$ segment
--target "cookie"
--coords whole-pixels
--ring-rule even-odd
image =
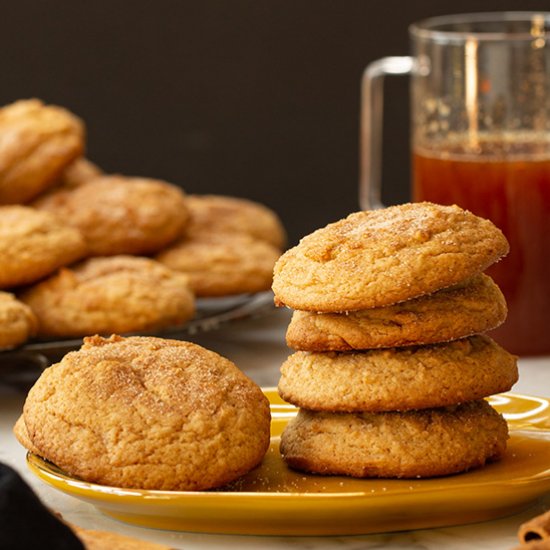
[[[444,206],[427,203],[410,203],[378,210],[353,213],[346,218],[316,231],[302,239],[298,245],[284,253],[275,266],[273,288],[277,305],[286,305],[294,309],[324,312],[341,312],[385,306],[418,297],[458,283],[484,270],[508,251],[508,244],[502,232],[492,223],[456,206]]]
[[[29,207],[14,205],[12,206],[0,206],[0,288],[8,288],[20,285],[32,283],[50,274],[60,267],[71,263],[86,255],[86,244],[79,231],[64,224],[52,214],[38,211]]]
[[[280,254],[279,250],[267,242],[252,238],[244,234],[228,233],[224,235],[212,234],[194,238],[184,238],[155,257],[157,260],[170,268],[188,274],[191,287],[197,296],[206,297],[251,293],[269,290],[272,280],[273,267]]]
[[[162,181],[143,178],[133,178],[121,176],[103,176],[88,180],[71,190],[63,188],[33,202],[34,207],[54,213],[81,231],[87,242],[90,254],[95,256],[125,254],[150,254],[159,251],[180,236],[188,218],[185,194],[180,188]]]
[[[148,337],[123,338],[116,336],[106,339],[96,336],[86,338],[80,351],[68,353],[62,361],[45,370],[28,394],[23,412],[29,438],[42,455],[69,474],[90,482],[119,487],[166,490],[204,490],[224,485],[250,470],[260,463],[270,443],[270,404],[259,387],[242,373],[231,361],[192,343]]]
[[[86,529],[81,528],[75,525],[69,524],[69,526],[81,541],[84,545],[86,550],[173,550],[173,547],[162,545],[112,532]]]
[[[270,209],[262,204],[247,199],[218,195],[191,195],[187,198],[190,212],[190,221],[186,229],[186,235],[191,237],[198,236],[213,232],[218,234],[233,233],[244,233],[256,239],[266,241],[278,249],[282,249],[286,242],[286,234],[283,226],[277,215]]]
[[[26,203],[55,183],[62,172],[72,161],[84,152],[84,128],[82,122],[68,111],[57,106],[45,105],[38,99],[18,101],[0,109],[0,204]]]
[[[500,459],[505,451],[508,432],[506,421],[485,401],[479,400],[445,408],[429,409],[421,411],[374,413],[338,413],[316,412],[300,409],[296,418],[289,423],[282,434],[280,449],[287,464],[294,469],[326,475],[347,475],[355,477],[407,478],[442,476],[461,472],[483,466],[486,462]]]
[[[14,347],[24,342],[36,334],[37,326],[37,321],[35,316],[32,311],[28,306],[17,300],[13,294],[0,291],[0,349],[5,349]]]
[[[151,259],[128,256],[93,257],[70,268],[65,268],[49,278],[21,293],[20,299],[32,309],[39,321],[38,335],[62,337],[150,330],[183,323],[194,316],[194,298],[185,275],[173,271]]]
[[[505,298],[500,290],[490,277],[484,274],[480,274],[458,284],[421,297],[389,306],[354,311],[346,314],[294,311],[286,335],[287,345],[293,349],[315,351],[343,351],[437,343],[458,339],[490,330],[500,325],[506,318],[507,310]]]
[[[449,343],[359,352],[341,353],[336,352],[320,353],[299,351],[290,356],[282,365],[278,389],[283,399],[297,406],[313,410],[332,411],[367,411],[371,412],[419,409],[444,406],[481,398],[509,390],[518,379],[517,358],[507,352],[487,336],[477,335]]]

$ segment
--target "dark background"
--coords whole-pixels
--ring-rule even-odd
[[[178,184],[191,193],[219,193],[247,197],[265,203],[279,213],[288,229],[291,245],[308,232],[359,209],[357,195],[358,161],[359,83],[365,65],[382,56],[408,54],[408,24],[428,16],[469,11],[541,10],[550,8],[548,0],[463,0],[459,3],[431,0],[314,0],[290,1],[262,0],[185,0],[72,2],[68,0],[28,1],[2,2],[0,20],[0,105],[31,96],[67,107],[86,121],[88,134],[88,156],[106,171],[160,178]],[[406,78],[388,80],[384,140],[384,199],[388,204],[408,199],[408,106]]]

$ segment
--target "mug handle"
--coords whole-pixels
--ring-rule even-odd
[[[361,84],[360,133],[359,205],[362,210],[376,209],[385,207],[381,202],[382,148],[383,92],[383,83],[385,75],[402,75],[411,74],[415,67],[415,58],[408,56],[382,58],[371,63],[367,66],[363,74]]]

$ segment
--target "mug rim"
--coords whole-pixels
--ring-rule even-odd
[[[409,25],[409,32],[412,37],[439,43],[464,43],[473,39],[480,41],[508,41],[513,40],[522,41],[532,41],[538,39],[550,40],[550,11],[503,11],[501,12],[476,12],[429,17]],[[544,31],[536,34],[529,32],[512,32],[476,31],[442,30],[436,28],[445,25],[468,23],[520,21],[532,22],[535,17],[544,18],[545,26]]]

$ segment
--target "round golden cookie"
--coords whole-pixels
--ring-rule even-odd
[[[39,320],[39,336],[57,336],[62,337],[150,330],[183,323],[194,316],[194,298],[185,275],[173,271],[151,259],[128,256],[113,256],[92,258],[70,268],[64,268],[54,275],[22,293],[19,298],[30,307]]]
[[[338,413],[316,412],[300,409],[296,418],[289,423],[282,434],[280,448],[284,459],[290,467],[312,473],[361,477],[404,478],[430,477],[452,474],[483,466],[486,462],[500,459],[505,451],[508,432],[506,421],[486,401],[480,400],[444,408],[405,412],[366,413]]]
[[[217,195],[191,195],[187,198],[190,212],[190,221],[186,229],[186,235],[193,237],[212,232],[219,233],[234,232],[247,234],[256,239],[263,240],[279,249],[283,248],[286,242],[286,234],[283,226],[277,215],[270,209],[264,205],[247,199]]]
[[[313,410],[350,412],[355,411],[377,412],[382,411],[420,409],[444,406],[472,400],[509,390],[518,379],[517,358],[507,352],[487,336],[474,336],[442,344],[347,353],[328,352],[320,353],[299,351],[290,356],[282,366],[278,389],[283,399],[297,406]]]
[[[62,223],[58,218],[49,213],[41,212],[29,207],[15,205],[11,206],[0,206],[0,288],[8,288],[20,285],[32,283],[48,275],[60,267],[69,264],[85,255],[86,251],[85,241],[79,231]]]
[[[110,175],[88,180],[71,190],[64,188],[52,192],[34,202],[33,206],[39,209],[53,212],[81,231],[87,241],[90,254],[95,256],[125,254],[149,254],[159,251],[180,236],[189,216],[184,192],[176,186],[158,180]]]
[[[170,268],[188,274],[191,287],[197,296],[206,297],[251,293],[269,290],[272,280],[273,267],[280,254],[279,250],[267,242],[252,238],[245,234],[229,233],[224,235],[214,234],[182,239],[156,256],[156,259]]]
[[[28,394],[23,413],[29,438],[43,456],[70,474],[87,481],[118,487],[167,490],[203,490],[224,485],[250,470],[260,463],[269,445],[270,437],[270,404],[259,387],[230,361],[193,343],[149,337],[122,338],[116,335],[106,340],[97,336],[86,338],[80,351],[68,353],[62,361],[45,370]]]
[[[482,271],[508,252],[508,244],[502,232],[488,220],[480,218],[456,206],[443,206],[430,203],[410,203],[378,210],[353,213],[346,218],[316,231],[302,239],[298,245],[284,253],[275,266],[273,288],[277,305],[286,305],[295,309],[324,312],[338,312],[380,307],[411,299],[455,284]]]
[[[37,320],[31,309],[26,305],[15,298],[13,294],[0,291],[0,349],[12,348],[24,342],[36,334],[37,328]]]
[[[44,105],[40,100],[33,99],[18,101],[0,109],[0,204],[21,203],[27,202],[54,184],[61,173],[74,159],[81,155],[84,149],[84,130],[82,122],[68,111],[56,106]]]
[[[427,344],[449,341],[490,330],[500,325],[506,318],[507,310],[505,298],[500,290],[490,277],[484,274],[479,274],[459,284],[414,299],[388,306],[344,313],[320,313],[304,311],[294,311],[286,335],[287,345],[293,349],[313,351],[343,351]]]

